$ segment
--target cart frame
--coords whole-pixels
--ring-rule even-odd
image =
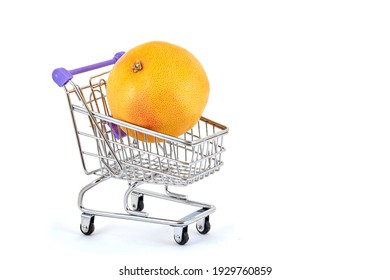
[[[106,78],[108,71],[90,77],[88,85],[80,87],[73,80],[74,75],[80,74],[112,65],[125,53],[120,51],[112,59],[72,70],[61,68],[54,69],[52,77],[56,84],[65,89],[83,168],[86,175],[98,175],[96,179],[81,189],[78,198],[78,206],[82,213],[80,227],[81,232],[87,235],[93,234],[95,228],[94,221],[96,216],[138,221],[172,226],[174,230],[174,239],[178,244],[183,245],[189,240],[188,226],[195,222],[197,230],[202,234],[206,234],[210,229],[209,217],[216,209],[214,205],[189,200],[187,196],[169,191],[169,186],[186,186],[202,179],[218,171],[223,164],[220,157],[225,150],[223,143],[223,136],[229,132],[227,127],[203,117],[199,121],[192,129],[179,137],[174,137],[143,128],[111,117],[105,94]],[[87,192],[110,178],[122,179],[128,181],[128,187],[123,198],[124,213],[102,211],[88,208],[84,206],[84,197]],[[144,206],[143,197],[147,196],[196,207],[197,210],[186,215],[180,219],[169,219],[154,217],[143,211]],[[165,186],[165,193],[156,192],[140,188],[145,183]],[[91,169],[87,159],[91,159],[95,166]],[[151,136],[153,141],[148,140]]]

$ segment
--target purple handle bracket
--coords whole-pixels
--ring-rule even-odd
[[[61,87],[67,84],[73,77],[73,75],[75,75],[93,70],[97,69],[114,64],[119,60],[119,58],[126,52],[119,52],[115,54],[116,55],[112,59],[94,64],[78,68],[71,70],[67,70],[64,68],[58,68],[53,71],[52,76],[53,79],[56,84]]]

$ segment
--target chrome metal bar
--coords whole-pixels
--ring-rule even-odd
[[[181,138],[174,137],[154,131],[139,127],[126,122],[121,121],[117,119],[95,112],[91,112],[93,116],[108,122],[114,123],[117,125],[125,127],[139,132],[144,133],[155,136],[159,138],[191,146],[196,145],[203,142],[218,136],[223,135],[228,133],[228,128],[221,125],[223,129],[217,132],[213,135],[211,135],[200,138],[200,130],[197,135],[198,139],[193,141],[185,140]],[[76,112],[88,115],[88,111],[82,107],[73,104],[72,109],[76,111]],[[202,117],[201,120],[209,120]]]
[[[83,211],[86,209],[83,205],[83,199],[86,192],[100,183],[101,183],[108,179],[109,177],[100,176],[100,177],[96,179],[87,185],[83,188],[82,189],[79,193],[78,200],[78,206],[81,211]]]
[[[87,112],[94,124],[96,128],[99,132],[101,136],[106,143],[109,149],[117,163],[120,169],[119,173],[114,172],[112,169],[109,169],[110,172],[115,175],[118,176],[123,172],[123,168],[118,158],[117,158],[113,149],[109,144],[108,140],[105,135],[101,130],[97,122],[93,112],[89,109],[85,99],[80,89],[72,80],[68,82],[73,86],[78,97],[83,103],[84,105],[84,109],[88,111]]]
[[[197,221],[206,217],[215,212],[216,209],[215,206],[194,201],[178,199],[176,198],[159,193],[137,188],[136,192],[143,195],[180,203],[191,206],[197,207],[201,208],[193,212],[178,220],[169,219],[139,215],[139,213],[120,213],[105,211],[95,210],[84,207],[83,202],[84,197],[85,193],[94,187],[108,179],[110,177],[105,177],[101,176],[93,181],[87,185],[80,191],[78,199],[78,205],[83,214],[94,216],[100,216],[105,217],[139,221],[172,226],[185,226],[197,222]],[[128,189],[126,193],[128,193],[130,188],[133,192],[137,185],[135,184]]]
[[[187,196],[182,194],[172,192],[168,190],[168,185],[165,185],[165,191],[167,195],[176,199],[183,200],[187,200]]]

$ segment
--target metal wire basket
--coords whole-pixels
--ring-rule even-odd
[[[186,186],[205,178],[219,170],[223,164],[221,157],[225,149],[223,145],[223,138],[228,132],[228,128],[209,119],[202,117],[194,127],[179,137],[174,137],[143,128],[111,117],[110,111],[106,99],[106,82],[109,71],[90,77],[87,85],[80,86],[73,81],[73,75],[82,73],[108,66],[115,63],[124,53],[120,52],[115,55],[113,59],[69,71],[63,68],[58,68],[53,71],[53,79],[57,84],[65,89],[73,123],[83,167],[86,174],[92,174],[100,176],[81,190],[79,196],[79,207],[83,213],[80,228],[83,233],[89,235],[94,231],[94,216],[101,216],[149,222],[174,226],[175,230],[174,240],[179,244],[185,244],[188,240],[187,225],[196,222],[198,231],[206,234],[210,228],[209,215],[216,210],[214,206],[188,200],[186,196],[169,191],[168,186]],[[111,178],[127,180],[129,187],[124,196],[125,214],[88,209],[83,206],[83,197],[88,190],[105,180]],[[201,208],[180,220],[173,220],[151,217],[146,212],[142,212],[144,195],[182,203]],[[139,185],[144,183],[151,183],[165,186],[165,194],[140,189]],[[128,204],[130,195],[132,205]]]

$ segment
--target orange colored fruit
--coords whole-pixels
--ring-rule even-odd
[[[120,120],[155,131],[176,137],[181,135],[193,127],[200,118],[207,103],[209,94],[209,82],[206,74],[201,64],[190,52],[183,48],[166,42],[156,41],[140,45],[126,52],[114,65],[107,80],[107,100],[113,117]],[[154,138],[137,133],[139,140],[145,140],[153,142]],[[128,131],[131,137],[135,136],[134,131]]]

